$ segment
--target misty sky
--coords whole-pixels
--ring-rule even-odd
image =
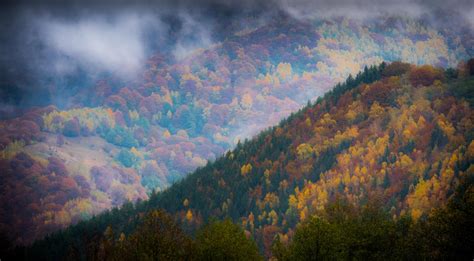
[[[447,11],[456,13],[456,18],[465,20],[474,29],[474,1],[468,0],[444,1],[414,1],[406,0],[396,1],[354,0],[350,1],[332,0],[262,0],[258,1],[248,0],[208,0],[204,1],[192,0],[155,1],[147,0],[123,1],[101,0],[84,0],[80,1],[16,1],[4,2],[1,13],[0,66],[2,73],[0,80],[3,95],[14,85],[27,92],[36,88],[42,88],[42,79],[59,77],[76,73],[80,70],[91,77],[100,73],[107,72],[113,73],[125,80],[133,79],[140,71],[146,60],[156,50],[168,53],[177,60],[182,59],[197,48],[205,48],[218,41],[225,24],[237,21],[244,27],[246,19],[239,19],[249,13],[264,20],[278,13],[284,13],[298,19],[324,18],[334,16],[342,16],[357,19],[365,19],[384,14],[418,17],[427,17],[433,21],[442,20],[438,11]]]

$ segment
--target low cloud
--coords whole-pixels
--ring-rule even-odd
[[[114,72],[126,78],[131,76],[138,72],[144,64],[144,60],[146,55],[146,46],[143,39],[144,30],[147,24],[153,23],[159,27],[159,21],[147,15],[128,14],[126,15],[119,15],[107,20],[102,17],[95,16],[89,17],[82,17],[75,21],[69,21],[65,22],[54,18],[41,18],[39,25],[39,29],[44,38],[42,39],[47,47],[55,50],[63,57],[54,61],[54,65],[58,73],[69,73],[72,69],[71,62],[75,63],[79,66],[97,71],[107,71]]]
[[[472,29],[473,28],[474,30],[474,7],[469,8],[471,9],[467,9],[463,12],[463,16],[466,17],[467,20],[470,24]]]
[[[298,19],[324,18],[337,17],[346,17],[354,19],[364,19],[377,17],[382,15],[397,16],[404,16],[413,18],[417,18],[423,15],[431,15],[438,11],[451,12],[455,12],[461,15],[465,19],[472,21],[474,4],[471,0],[453,0],[449,1],[441,0],[400,0],[396,1],[388,0],[277,0],[279,8]]]
[[[211,35],[210,26],[205,23],[201,21],[198,21],[193,17],[187,13],[181,13],[179,17],[182,22],[182,28],[180,32],[177,40],[172,52],[173,55],[176,60],[181,60],[185,58],[194,52],[198,49],[209,47],[213,43]]]
[[[360,1],[321,0],[317,1],[301,0],[290,1],[288,0],[281,0],[280,4],[280,8],[295,18],[300,19],[326,18],[337,17],[346,17],[354,19],[364,19],[376,17],[382,15],[401,15],[411,17],[418,17],[427,9],[422,5],[414,1],[407,0],[395,1],[387,1],[383,0],[379,1],[368,0]]]
[[[53,82],[63,83],[62,78],[82,72],[93,80],[95,74],[110,73],[125,80],[132,80],[140,74],[147,58],[157,51],[169,55],[179,61],[201,48],[206,48],[221,40],[218,36],[229,36],[223,30],[230,28],[249,27],[246,23],[257,21],[256,17],[264,19],[263,24],[283,12],[297,19],[315,18],[346,17],[357,19],[373,18],[382,15],[390,15],[429,18],[428,21],[441,27],[457,30],[461,23],[448,17],[438,17],[437,10],[454,11],[456,19],[461,19],[474,30],[474,2],[470,0],[402,0],[398,1],[380,0],[177,0],[136,0],[132,1],[92,0],[74,0],[70,1],[48,0],[43,1],[19,0],[10,2],[0,8],[0,69],[3,75],[0,76],[0,88],[14,85],[32,97],[38,88],[47,94],[47,85]],[[226,23],[232,23],[231,27],[225,27]]]

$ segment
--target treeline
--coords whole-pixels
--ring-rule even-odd
[[[97,232],[82,239],[80,247],[76,244],[69,245],[64,253],[58,254],[58,245],[50,245],[48,253],[39,253],[32,251],[28,251],[22,247],[13,247],[2,233],[0,240],[0,258],[7,260],[66,260],[70,261],[89,260],[263,260],[255,241],[238,226],[229,220],[219,221],[215,220],[199,229],[194,237],[189,236],[176,222],[174,218],[163,210],[153,210],[144,216],[134,232],[127,236],[122,232],[116,234],[110,225],[102,232]]]
[[[70,247],[65,258],[67,260],[182,260],[258,260],[262,259],[255,243],[239,226],[234,224],[229,220],[212,222],[200,229],[194,238],[188,235],[177,225],[172,217],[163,210],[154,210],[147,214],[142,222],[133,233],[127,236],[123,233],[116,234],[111,227],[107,228],[103,234],[98,234],[86,243],[86,251],[82,252],[76,248]]]

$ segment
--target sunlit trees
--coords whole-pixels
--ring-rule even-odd
[[[249,163],[244,165],[241,168],[241,174],[242,176],[246,176],[247,174],[251,172],[252,168],[252,165]]]
[[[96,108],[82,108],[78,109],[74,109],[66,111],[57,111],[55,110],[49,113],[44,114],[42,118],[44,123],[43,127],[46,131],[56,133],[63,133],[65,136],[76,137],[81,135],[86,136],[93,134],[98,134],[100,127],[114,128],[115,124],[115,120],[110,109]]]
[[[313,153],[313,149],[310,144],[303,143],[299,145],[298,146],[296,149],[298,157],[302,159],[306,159],[310,157],[311,157],[312,153]]]

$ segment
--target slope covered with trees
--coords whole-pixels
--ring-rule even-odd
[[[414,241],[426,242],[424,233],[432,226],[434,235],[441,235],[444,228],[457,240],[455,229],[443,226],[450,217],[459,219],[459,223],[469,225],[469,215],[472,211],[472,182],[474,155],[474,117],[472,100],[473,90],[470,62],[458,69],[445,70],[429,66],[417,66],[395,62],[366,68],[355,77],[351,76],[321,98],[249,141],[238,143],[235,149],[203,167],[164,191],[152,194],[149,200],[135,204],[128,204],[78,224],[38,242],[23,252],[30,257],[52,257],[65,256],[69,248],[84,249],[95,236],[101,236],[108,227],[126,237],[133,235],[136,227],[144,222],[142,216],[155,209],[163,209],[172,215],[183,230],[191,234],[214,218],[221,219],[229,218],[252,236],[265,256],[279,255],[283,259],[299,253],[305,255],[305,232],[310,239],[319,231],[327,231],[327,235],[340,235],[347,225],[351,230],[323,246],[321,251],[339,251],[343,257],[354,256],[361,258],[383,252],[390,237],[405,239],[407,235],[420,236]],[[358,245],[359,249],[371,253],[350,253],[351,244],[357,245],[359,233],[367,230],[367,226],[375,226],[373,231],[369,230],[366,240],[379,242],[379,250],[368,250]],[[438,249],[427,243],[424,254],[440,258],[454,248],[438,253]],[[448,244],[460,244],[464,255],[470,252],[460,241]],[[449,239],[439,238],[439,245],[444,246]],[[454,194],[456,187],[465,188],[461,194]],[[404,220],[408,220],[407,230],[403,230]],[[473,239],[466,235],[466,243]],[[445,207],[450,198],[452,203]]]
[[[30,109],[20,117],[0,121],[0,177],[4,182],[0,187],[0,200],[5,203],[0,208],[0,224],[18,244],[27,244],[47,234],[127,202],[148,199],[152,190],[161,190],[237,145],[237,141],[245,139],[278,122],[328,90],[336,83],[368,67],[386,61],[400,60],[417,64],[429,64],[442,68],[453,67],[473,54],[472,36],[468,30],[444,30],[415,19],[394,17],[386,17],[368,20],[342,18],[299,20],[283,15],[278,15],[262,24],[251,22],[245,27],[229,28],[219,41],[205,49],[200,49],[181,59],[175,59],[164,49],[149,58],[139,78],[130,82],[119,81],[112,76],[97,80],[92,86],[78,87],[80,81],[68,81],[71,86],[51,86],[52,92],[60,88],[76,90],[68,108],[47,107]],[[405,171],[411,161],[424,166],[435,160],[439,162],[428,171],[453,169],[442,160],[444,151],[425,162],[416,154],[427,144],[418,142],[415,137],[436,126],[440,145],[454,139],[456,145],[460,142],[448,123],[454,121],[446,110],[452,100],[469,95],[460,91],[444,100],[446,86],[427,88],[432,94],[424,94],[426,87],[419,89],[404,87],[408,83],[430,85],[444,73],[423,67],[411,78],[387,78],[376,86],[360,90],[341,97],[340,101],[324,102],[309,110],[315,113],[305,115],[300,127],[291,130],[280,127],[267,133],[265,151],[258,152],[258,158],[249,158],[249,152],[231,154],[239,160],[229,173],[238,172],[252,185],[251,207],[259,210],[246,213],[249,227],[264,222],[296,222],[324,204],[342,185],[349,190],[354,202],[369,189],[367,175],[377,171],[376,183],[397,184],[391,193],[396,196],[399,190],[411,190],[401,182],[402,176],[389,181],[390,172]],[[371,157],[378,157],[384,148],[404,155],[387,155],[387,166],[382,169],[367,161]],[[243,213],[234,209],[235,199],[219,199],[220,215],[230,211],[233,217]],[[423,211],[432,203],[413,198],[394,209],[414,208]],[[315,184],[320,173],[330,169],[333,159],[339,165],[323,175],[323,179],[341,182]],[[340,174],[338,170],[353,163],[358,165],[356,178],[350,173]],[[378,72],[368,69],[363,82],[378,79]],[[258,181],[253,174],[261,172],[267,176],[261,186],[252,186]],[[284,219],[275,208],[289,210],[292,218]],[[351,150],[341,159],[334,157],[349,146]],[[428,116],[418,113],[428,105],[429,100],[431,109]],[[349,79],[347,86],[355,87],[361,80]],[[439,181],[444,194],[449,179]],[[394,68],[387,75],[403,72],[404,68]],[[276,151],[288,150],[282,159]],[[434,186],[434,180],[424,180],[427,186]],[[361,131],[368,126],[382,130]],[[392,119],[399,116],[402,122],[397,125]],[[365,144],[372,144],[370,150],[361,150]],[[274,180],[283,181],[284,176],[287,183],[273,184]],[[394,134],[385,131],[385,127],[394,128]],[[409,129],[403,134],[398,133],[409,124]],[[197,202],[193,200],[188,204],[192,209]],[[278,196],[284,196],[285,200],[275,201]],[[361,144],[352,144],[350,140],[358,140]],[[411,156],[413,145],[418,151]],[[458,103],[456,110],[465,110]],[[297,185],[300,191],[292,191]],[[429,201],[437,201],[431,195]]]

